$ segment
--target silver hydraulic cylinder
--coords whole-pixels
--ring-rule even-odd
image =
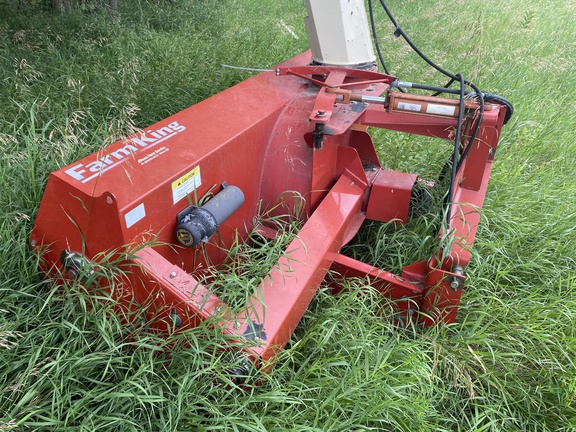
[[[376,66],[376,62],[365,9],[363,0],[306,0],[308,12],[308,16],[305,21],[310,46],[314,63],[329,66],[339,66],[371,69]]]

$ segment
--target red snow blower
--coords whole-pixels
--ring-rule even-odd
[[[45,276],[86,281],[102,259],[113,257],[123,260],[117,304],[126,308],[147,305],[150,319],[158,329],[187,329],[212,318],[233,340],[245,341],[244,356],[257,366],[272,359],[285,346],[327,274],[362,278],[393,301],[402,319],[429,325],[455,321],[501,129],[512,113],[512,106],[504,98],[484,93],[458,75],[448,75],[458,88],[428,86],[402,82],[388,74],[378,72],[365,8],[362,1],[308,0],[307,28],[311,50],[280,64],[55,172],[50,175],[31,237],[31,245],[40,255]],[[417,175],[382,168],[367,127],[386,129],[454,141],[454,151],[447,169],[450,184],[445,200],[444,225],[439,235],[437,251],[430,258],[404,267],[397,275],[341,254],[341,250],[356,234],[365,220],[407,223],[420,181]],[[240,312],[234,311],[205,284],[206,269],[216,269],[227,260],[227,251],[236,241],[249,242],[254,231],[271,240],[278,235],[278,226],[266,225],[259,216],[262,212],[277,213],[279,199],[302,226]],[[397,36],[407,37],[393,19]]]

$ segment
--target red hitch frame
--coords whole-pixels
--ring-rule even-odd
[[[428,325],[454,322],[480,215],[506,110],[506,106],[488,103],[474,142],[465,141],[478,120],[478,104],[470,100],[465,106],[462,147],[470,148],[454,183],[451,217],[441,235],[453,238],[448,247],[439,239],[437,252],[429,259],[405,267],[399,276],[340,254],[340,249],[354,237],[365,219],[406,224],[416,175],[382,169],[367,127],[375,127],[452,140],[458,119],[458,104],[452,99],[409,95],[389,90],[394,78],[374,71],[310,65],[311,58],[308,52],[287,61],[271,72],[264,72],[51,174],[31,238],[33,247],[42,255],[42,270],[51,277],[81,277],[82,269],[106,253],[118,256],[131,250],[130,271],[122,275],[124,291],[117,301],[128,309],[135,302],[149,306],[149,317],[159,329],[187,328],[216,317],[224,331],[239,341],[246,341],[245,354],[253,363],[270,362],[286,344],[330,269],[345,277],[361,277],[394,301],[405,317]],[[269,227],[254,226],[259,210],[272,211],[287,190],[306,199],[298,215],[303,226],[239,315],[233,311],[201,282],[206,267],[220,265],[226,258],[226,251],[238,237],[246,241],[255,228],[274,236]],[[234,185],[237,203],[209,224],[198,199],[210,192],[226,193],[223,183]],[[210,214],[227,203],[226,195],[216,194]],[[201,241],[194,247],[184,247],[195,243],[187,235],[187,226]]]

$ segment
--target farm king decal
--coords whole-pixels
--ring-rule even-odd
[[[82,163],[77,164],[65,170],[66,174],[79,181],[85,183],[97,177],[102,173],[122,163],[126,158],[134,156],[136,152],[144,148],[150,148],[186,130],[186,127],[175,121],[168,125],[155,130],[142,131],[136,135],[129,137],[124,141],[125,145],[100,157],[98,156],[101,152],[95,153],[96,159],[86,164]]]

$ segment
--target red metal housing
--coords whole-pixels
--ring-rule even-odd
[[[330,268],[345,276],[366,278],[384,294],[398,300],[397,305],[406,315],[419,308],[421,321],[426,325],[454,320],[485,194],[506,107],[488,104],[476,140],[461,144],[471,148],[457,176],[450,222],[444,234],[453,238],[449,248],[441,248],[428,260],[407,266],[399,276],[339,254],[342,247],[354,237],[364,220],[407,222],[412,188],[418,176],[382,169],[366,126],[451,139],[458,119],[450,114],[455,102],[437,97],[426,103],[447,107],[444,114],[406,111],[397,108],[404,95],[393,93],[394,110],[380,104],[356,102],[364,97],[385,94],[394,77],[375,72],[335,67],[310,66],[310,53],[304,53],[280,65],[275,72],[264,72],[51,174],[31,238],[33,247],[43,256],[43,271],[54,276],[79,273],[62,253],[96,263],[106,253],[119,256],[130,250],[123,294],[118,300],[129,308],[133,297],[140,304],[150,305],[150,317],[158,328],[169,328],[177,315],[182,329],[216,316],[227,333],[247,342],[245,352],[254,362],[270,360],[286,344]],[[286,192],[304,197],[303,208],[296,213],[304,225],[240,314],[235,314],[201,282],[204,269],[221,264],[236,237],[246,240],[255,227],[256,215],[263,210],[272,212]],[[245,203],[218,227],[218,234],[195,248],[182,247],[176,237],[177,214],[209,193],[218,193],[224,181],[239,188],[244,193]],[[469,132],[477,120],[475,103],[467,104],[464,128]]]

